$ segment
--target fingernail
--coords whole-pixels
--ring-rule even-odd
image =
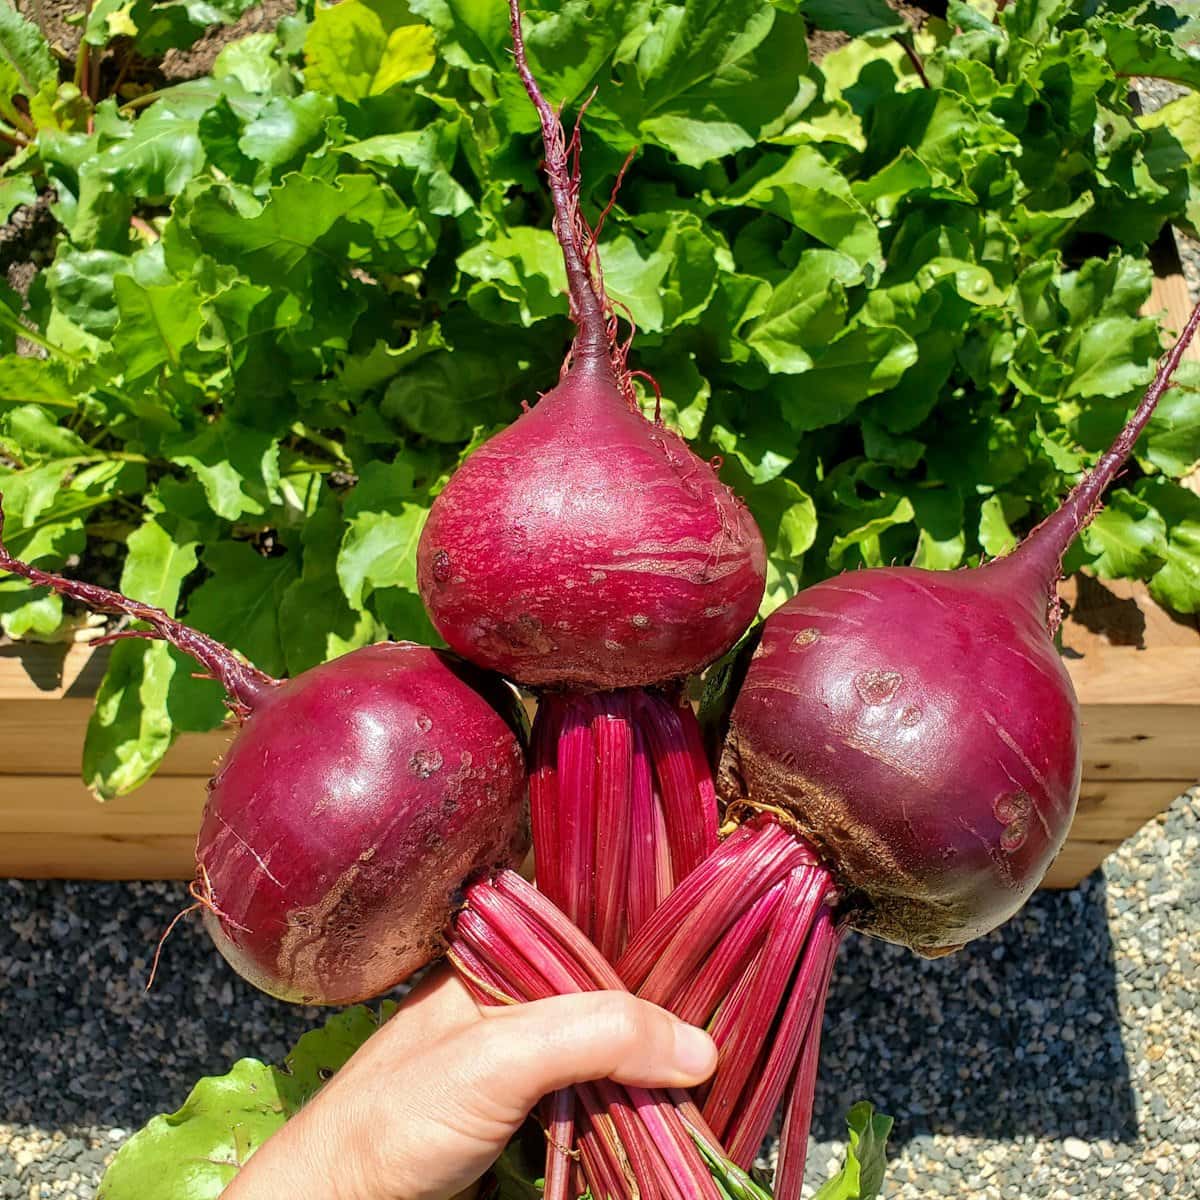
[[[697,1081],[705,1079],[715,1070],[717,1058],[717,1049],[711,1037],[702,1029],[681,1021],[676,1023],[674,1048],[676,1065],[683,1073],[694,1077]]]

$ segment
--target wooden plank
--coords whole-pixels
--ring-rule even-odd
[[[1093,705],[1082,706],[1081,713],[1083,736],[1083,778],[1090,781],[1169,778],[1186,782],[1188,787],[1200,777],[1200,709],[1187,705]]]
[[[99,878],[190,878],[195,834],[205,794],[203,781],[228,742],[231,730],[181,737],[156,776],[137,793],[102,806],[87,791],[78,778],[82,740],[108,652],[75,645],[0,647],[0,876]],[[1066,664],[1081,700],[1084,735],[1084,782],[1077,818],[1067,845],[1047,876],[1046,886],[1071,887],[1093,870],[1102,859],[1200,777],[1200,633],[1195,618],[1181,618],[1157,608],[1137,584],[1072,580],[1063,587],[1073,613],[1063,629]]]
[[[1152,258],[1156,258],[1154,277],[1150,294],[1141,311],[1143,315],[1151,316],[1162,315],[1164,328],[1172,335],[1176,335],[1185,325],[1192,309],[1192,302],[1186,279],[1182,272],[1174,242],[1168,232],[1169,246],[1157,243],[1152,252]],[[1200,347],[1194,341],[1185,351],[1183,358],[1200,361]]]
[[[92,698],[69,698],[46,704],[0,699],[0,774],[26,775],[33,774],[79,774],[85,731],[94,706]],[[207,733],[180,735],[156,774],[170,776],[208,776],[232,737],[232,727]]]
[[[0,646],[0,701],[14,700],[24,702],[57,701],[74,696],[86,699],[94,696],[107,664],[109,651],[105,648],[95,648],[84,642],[54,643],[18,642]]]
[[[109,880],[191,880],[194,868],[195,835],[80,835],[58,832],[3,835],[0,839],[0,877]]]
[[[91,837],[176,836],[195,838],[206,795],[206,781],[198,777],[174,778],[156,776],[132,794],[102,803],[96,800],[76,777],[40,775],[20,776],[0,775],[0,839],[12,834],[57,833]]]
[[[1141,705],[1151,708],[1161,705],[1187,705],[1200,715],[1200,646],[1192,647],[1168,647],[1140,650],[1130,647],[1113,647],[1108,654],[1090,654],[1078,660],[1067,659],[1065,664],[1083,706]]]
[[[203,780],[156,777],[132,795],[104,804],[97,803],[76,778],[37,775],[0,777],[0,876],[90,878],[190,878],[195,837],[205,797]],[[1190,780],[1122,780],[1084,783],[1070,840],[1051,870],[1045,886],[1074,886],[1110,852],[1165,808],[1190,785]],[[156,848],[168,856],[160,863],[153,858]]]
[[[1107,781],[1100,782],[1085,780],[1082,785],[1075,818],[1069,835],[1072,840],[1095,842],[1120,842],[1138,831],[1145,824],[1167,809],[1175,799],[1193,786],[1194,780],[1159,780]]]
[[[1065,889],[1075,887],[1098,867],[1108,855],[1120,847],[1122,841],[1085,841],[1072,839],[1067,841],[1059,855],[1051,866],[1041,886],[1047,889]]]

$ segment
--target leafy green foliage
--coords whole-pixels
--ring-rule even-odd
[[[584,123],[584,211],[595,220],[629,149],[640,146],[601,236],[606,282],[638,328],[630,364],[660,381],[664,412],[747,500],[769,543],[768,609],[830,572],[898,560],[947,569],[1002,552],[1054,504],[1105,446],[1151,375],[1163,331],[1140,311],[1152,283],[1146,248],[1169,220],[1194,229],[1200,212],[1200,115],[1195,92],[1146,117],[1130,108],[1126,72],[1144,61],[1191,86],[1198,76],[1189,13],[1145,0],[1013,0],[997,20],[991,4],[958,1],[911,42],[930,87],[895,40],[895,13],[873,2],[657,0],[543,0],[525,18],[532,64],[553,99],[576,107],[596,90]],[[464,450],[554,383],[570,333],[532,111],[511,68],[504,5],[466,0],[345,0],[225,47],[211,75],[132,103],[99,102],[88,125],[65,101],[36,28],[0,17],[0,63],[47,116],[14,130],[32,142],[0,170],[0,202],[14,205],[51,186],[59,229],[52,261],[22,301],[0,294],[0,472],[13,548],[53,568],[112,543],[126,550],[125,584],[232,644],[271,672],[294,672],[382,636],[433,638],[416,592],[413,551],[427,507]],[[1156,596],[1182,611],[1200,611],[1200,526],[1195,497],[1177,483],[1200,458],[1200,378],[1193,369],[1167,398],[1107,509],[1077,543],[1071,562],[1148,580]],[[212,728],[224,715],[216,688],[162,647],[126,641],[114,656],[88,742],[86,777],[102,796],[143,781],[180,729]],[[199,20],[233,19],[243,4],[99,0],[88,35],[136,37],[142,49],[179,43]],[[9,635],[55,637],[72,619],[57,600],[0,579],[0,625]],[[814,66],[805,47],[805,21],[846,26],[857,36]],[[45,350],[41,360],[15,355],[17,332]]]
[[[869,1200],[882,1192],[886,1162],[886,1145],[893,1123],[892,1118],[876,1113],[869,1102],[861,1101],[852,1107],[847,1116],[848,1142],[846,1160],[840,1173],[828,1181],[818,1190],[814,1200]]]
[[[225,1076],[200,1079],[179,1111],[157,1116],[123,1145],[100,1183],[99,1200],[215,1200],[264,1141],[298,1111],[395,1010],[394,1002],[384,1002],[379,1013],[357,1005],[330,1018],[323,1027],[303,1034],[280,1068],[249,1058],[238,1061]]]

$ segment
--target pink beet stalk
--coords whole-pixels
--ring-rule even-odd
[[[616,968],[627,987],[698,1024],[708,1025],[721,1053],[714,1078],[700,1090],[703,1120],[724,1145],[731,1161],[748,1170],[777,1107],[795,1086],[815,1087],[815,1076],[799,1072],[806,1055],[815,1065],[821,1022],[812,1018],[827,988],[842,928],[832,915],[839,898],[828,870],[819,864],[812,849],[764,814],[737,829],[663,903],[626,949]],[[812,1094],[790,1098],[796,1129],[803,1111],[811,1114]]]
[[[576,1097],[570,1089],[562,1089],[549,1098],[544,1107],[546,1125],[547,1151],[546,1169],[543,1200],[574,1200],[571,1194],[571,1179],[574,1160],[571,1149],[575,1141],[575,1113]]]
[[[820,1034],[836,950],[814,953],[814,958],[824,962],[822,974],[805,985],[812,988],[813,1001],[796,1076],[786,1093],[788,1097],[778,1159],[776,1182],[777,1197],[783,1198],[800,1195],[805,1173],[820,1045]],[[823,917],[817,932],[826,943],[840,941],[841,934],[827,915]],[[753,1113],[748,1113],[744,1119],[744,1127],[750,1127],[755,1118]],[[763,1134],[759,1134],[756,1146],[761,1143]],[[801,997],[800,1005],[806,1003],[806,997]]]
[[[550,902],[511,871],[467,888],[465,908],[456,919],[448,955],[478,999],[490,1003],[531,1000],[585,990],[622,987],[619,978],[603,958]],[[576,1088],[593,1131],[602,1137],[615,1135],[620,1157],[637,1183],[617,1194],[660,1194],[664,1200],[719,1200],[719,1195],[688,1129],[718,1145],[691,1103],[681,1105],[666,1093],[605,1083]],[[592,1152],[583,1155],[584,1169],[595,1196],[613,1185],[612,1156]]]
[[[755,1072],[757,1055],[785,1002],[795,968],[819,908],[823,907],[828,886],[828,874],[819,868],[804,868],[793,871],[786,881],[784,894],[766,939],[748,979],[745,1008],[741,1008],[726,1037],[717,1042],[722,1055],[703,1109],[715,1133],[725,1140],[737,1106]],[[750,1153],[757,1151],[757,1142]]]
[[[543,699],[534,724],[531,805],[539,888],[613,961],[674,885],[717,847],[716,795],[701,748],[699,731],[691,709],[648,691],[618,691],[585,695],[548,695]]]

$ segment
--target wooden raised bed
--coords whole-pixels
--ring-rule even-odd
[[[208,773],[228,742],[228,731],[181,737],[154,778],[135,794],[101,805],[79,781],[80,750],[105,655],[80,644],[69,647],[31,646],[0,648],[0,876],[111,879],[191,878],[194,840]],[[1068,667],[1082,704],[1085,734],[1084,775],[1078,814],[1068,842],[1047,878],[1047,887],[1073,887],[1121,843],[1200,778],[1200,627],[1194,619],[1176,620],[1154,605],[1136,585],[1084,581],[1082,589],[1072,580],[1063,590],[1073,607],[1063,638]]]

